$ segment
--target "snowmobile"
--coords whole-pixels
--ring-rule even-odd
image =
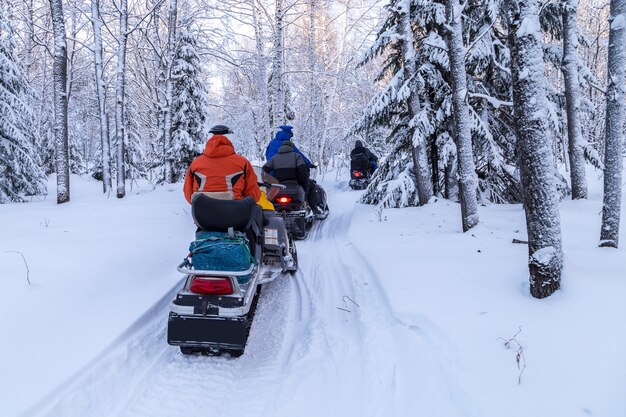
[[[360,158],[351,159],[350,170],[350,177],[349,186],[354,190],[361,190],[366,188],[369,184],[372,175],[370,162],[366,159]]]
[[[285,273],[295,273],[298,268],[297,250],[291,234],[287,231],[283,219],[270,210],[262,210],[251,197],[240,200],[222,200],[210,197],[203,193],[197,193],[192,200],[192,215],[197,226],[196,239],[190,246],[190,253],[178,267],[178,271],[186,275],[183,285],[170,305],[167,338],[169,345],[179,346],[183,354],[198,353],[212,355],[227,353],[232,357],[240,357],[244,352],[262,285]],[[268,197],[275,193],[279,188],[269,186]]]
[[[284,181],[280,184],[285,187],[280,190],[272,200],[277,212],[284,220],[287,228],[298,241],[306,238],[315,220],[323,220],[328,216],[329,212],[326,193],[323,188],[315,183],[312,199],[317,203],[314,211],[310,206],[307,200],[305,191],[303,187],[295,181]],[[275,179],[264,172],[264,178]]]

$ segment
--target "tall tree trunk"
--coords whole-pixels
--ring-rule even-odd
[[[626,0],[611,0],[609,21],[610,25],[608,56],[608,69],[606,116],[605,162],[604,179],[604,191],[600,247],[618,247],[622,190],[622,180],[625,112],[624,94],[626,51]]]
[[[412,88],[407,102],[410,122],[412,158],[419,203],[421,205],[427,204],[430,199],[433,195],[433,188],[429,160],[428,162],[427,145],[424,136],[420,133],[419,129],[415,124],[415,116],[419,114],[421,110],[421,106],[418,92]],[[417,65],[415,51],[415,41],[413,32],[411,28],[410,1],[404,1],[398,4],[398,11],[401,16],[402,55],[404,62],[404,72],[405,80],[408,80],[417,73]]]
[[[271,119],[270,124],[274,126],[281,124],[286,123],[285,103],[284,64],[284,0],[276,0],[274,44],[274,50],[272,70],[272,88],[273,94]]]
[[[509,22],[509,40],[511,52],[511,61],[513,89],[514,119],[520,162],[520,172],[528,235],[530,284],[530,292],[533,297],[542,298],[549,296],[560,287],[562,260],[561,231],[555,177],[552,146],[547,126],[548,112],[545,93],[546,89],[542,45],[542,36],[539,23],[539,12],[540,0],[509,0],[507,10]]]
[[[308,77],[308,114],[305,123],[305,128],[303,134],[310,140],[311,144],[319,144],[320,132],[325,131],[322,103],[322,94],[318,83],[319,71],[318,71],[316,22],[318,10],[318,0],[308,0],[309,29],[308,30],[308,49],[307,53],[309,74]],[[316,159],[322,163],[323,150],[318,147]]]
[[[578,0],[565,0],[563,18],[564,29],[563,48],[563,61],[562,66],[564,77],[567,118],[570,170],[572,193],[572,199],[587,199],[587,191],[584,154],[580,115],[579,111],[581,96],[579,91],[578,58],[576,50],[578,45],[578,31],[576,15]]]
[[[257,121],[255,124],[255,138],[259,160],[264,158],[264,152],[266,145],[271,138],[270,109],[267,73],[264,46],[263,32],[260,20],[260,16],[262,12],[258,3],[259,0],[250,0],[252,9],[252,13],[255,36],[255,74],[257,93],[258,94],[257,101],[259,105],[259,110],[257,116]]]
[[[67,45],[62,0],[50,0],[54,39],[53,79],[54,93],[54,109],[55,117],[54,126],[57,184],[57,203],[60,204],[70,201],[69,155],[68,136],[67,69]]]
[[[103,191],[105,194],[110,192],[112,187],[111,172],[111,156],[108,117],[106,110],[106,90],[103,72],[103,57],[102,34],[102,27],[103,23],[100,11],[100,0],[92,0],[92,21],[94,33],[94,56],[95,68],[96,86],[98,99],[101,143],[101,159],[102,169]]]
[[[476,173],[473,154],[468,105],[466,101],[467,89],[467,76],[465,66],[465,57],[466,49],[463,43],[462,10],[458,0],[446,0],[446,11],[449,28],[447,35],[448,54],[450,62],[450,70],[452,77],[452,87],[455,143],[457,149],[459,198],[461,209],[463,232],[467,231],[479,223],[477,204],[477,194]]]
[[[125,195],[125,180],[126,174],[125,169],[125,143],[126,131],[124,122],[126,106],[125,87],[126,57],[128,30],[127,0],[120,0],[120,23],[118,44],[119,44],[118,54],[117,71],[116,102],[116,148],[117,176],[117,198],[123,198]]]
[[[164,115],[164,150],[165,159],[164,163],[165,175],[165,181],[171,183],[175,181],[175,176],[173,172],[173,166],[174,162],[171,154],[172,130],[173,87],[174,83],[172,76],[172,69],[174,61],[176,44],[177,5],[177,0],[170,0],[169,4],[168,19],[168,58],[167,67],[168,65],[166,84],[166,107]]]

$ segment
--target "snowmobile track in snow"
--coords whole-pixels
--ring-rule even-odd
[[[330,217],[321,222],[316,222],[307,240],[297,242],[301,269],[293,276],[285,275],[268,284],[264,284],[245,353],[241,358],[184,355],[166,343],[168,301],[172,299],[179,284],[108,349],[73,380],[53,393],[34,415],[71,417],[108,416],[195,416],[208,414],[222,416],[318,416],[322,415],[401,416],[414,407],[410,370],[403,369],[403,356],[416,353],[409,347],[398,346],[404,341],[428,351],[428,358],[419,362],[425,369],[437,371],[443,377],[433,382],[449,386],[446,391],[461,398],[443,365],[444,359],[434,351],[441,338],[429,343],[419,327],[408,325],[395,316],[373,269],[349,240],[348,232],[357,194],[334,189],[329,192]],[[450,409],[446,416],[467,415]],[[458,409],[466,408],[461,402]]]

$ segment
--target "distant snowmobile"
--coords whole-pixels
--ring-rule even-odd
[[[329,211],[326,194],[324,190],[321,186],[316,186],[312,193],[312,199],[317,206],[314,212],[307,201],[305,189],[295,181],[285,181],[280,184],[285,187],[280,190],[272,200],[277,212],[285,221],[287,229],[293,234],[294,238],[300,240],[306,238],[315,220],[323,220],[328,217]],[[268,182],[275,182],[276,180],[268,174],[264,173],[264,179],[269,180]]]
[[[285,272],[295,273],[298,267],[296,246],[282,219],[274,211],[262,210],[250,197],[240,200],[225,200],[215,199],[203,194],[196,194],[192,201],[192,216],[199,229],[190,247],[190,253],[178,267],[178,271],[187,275],[183,287],[171,303],[168,324],[168,343],[179,347],[183,354],[201,353],[217,355],[224,353],[237,357],[243,354],[254,315],[262,284],[269,282]],[[275,193],[277,188],[265,183],[269,188],[268,197]]]
[[[361,158],[352,158],[350,166],[350,178],[349,185],[352,189],[357,190],[361,190],[367,188],[372,175],[371,163],[367,159]]]

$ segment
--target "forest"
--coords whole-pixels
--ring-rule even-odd
[[[526,215],[532,295],[541,299],[559,289],[562,259],[559,200],[587,198],[587,166],[604,173],[604,200],[599,245],[618,247],[625,131],[626,0],[490,0],[478,1],[440,0],[219,0],[0,0],[0,203],[26,201],[55,191],[46,189],[48,175],[55,174],[57,203],[70,201],[70,174],[88,175],[102,182],[102,192],[122,199],[138,180],[156,184],[181,182],[191,160],[202,151],[212,123],[231,126],[236,150],[253,161],[262,161],[265,147],[281,124],[293,125],[296,144],[318,164],[319,174],[344,175],[355,140],[362,140],[383,159],[361,202],[387,208],[422,206],[437,196],[460,202],[463,232],[479,223],[477,205],[523,203]]]

